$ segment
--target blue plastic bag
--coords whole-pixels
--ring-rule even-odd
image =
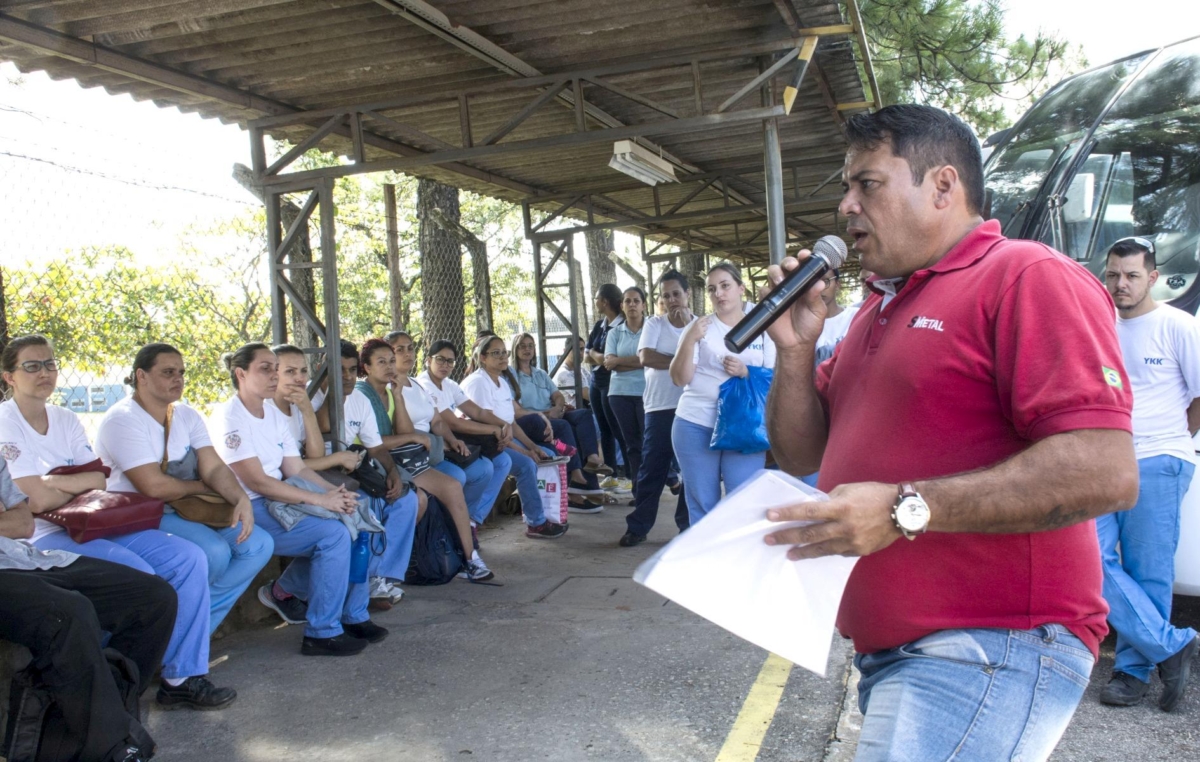
[[[717,419],[710,445],[711,450],[734,450],[746,454],[761,453],[770,448],[765,421],[766,403],[773,377],[773,370],[760,367],[748,367],[748,377],[731,377],[720,386],[717,404]]]

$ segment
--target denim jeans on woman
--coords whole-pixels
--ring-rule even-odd
[[[477,525],[482,524],[490,512],[511,469],[511,460],[506,452],[502,452],[494,458],[490,459],[482,456],[465,469],[445,459],[434,468],[439,471],[456,479],[462,485],[470,519]]]
[[[549,419],[554,439],[561,441],[578,451],[568,459],[567,468],[568,473],[581,469],[588,454],[580,447],[575,435],[573,426],[566,419]],[[552,454],[556,454],[545,434],[545,421],[541,414],[530,414],[515,420],[517,424],[531,441],[546,448]],[[589,489],[598,489],[598,481],[594,474],[584,472],[585,484],[581,485]]]
[[[639,493],[639,485],[637,479],[641,467],[643,455],[642,449],[644,437],[645,425],[644,403],[642,396],[624,395],[609,395],[608,402],[610,413],[618,428],[625,444],[624,451],[627,472],[632,483],[632,494],[635,501]]]
[[[625,452],[625,443],[611,414],[608,402],[608,387],[606,382],[603,388],[596,386],[594,382],[590,389],[590,402],[599,432],[599,440],[605,463],[616,470],[618,464],[617,449],[621,451],[621,462],[627,463],[627,458]],[[629,475],[631,479],[636,475]]]
[[[1094,658],[1085,645],[1062,625],[1050,624],[1030,630],[971,629],[943,630],[895,649],[854,657],[860,673],[859,702],[864,718],[855,762],[932,762],[936,760],[1046,760],[1064,732],[1088,684]]]
[[[546,521],[545,514],[537,484],[537,465],[530,457],[510,447],[506,451],[512,463],[511,472],[516,481],[517,489],[521,504],[525,523],[530,526],[539,526]],[[543,451],[550,455],[554,454],[548,448],[542,447]]]
[[[1193,628],[1176,628],[1170,622],[1176,554],[1180,531],[1180,507],[1194,474],[1194,465],[1177,457],[1162,455],[1138,460],[1140,479],[1138,501],[1131,510],[1103,515],[1096,520],[1104,573],[1103,594],[1110,607],[1108,619],[1117,635],[1114,671],[1125,673],[1148,683],[1152,668],[1184,648],[1198,635]]]
[[[674,409],[645,412],[645,427],[642,460],[635,482],[637,493],[635,510],[626,516],[627,530],[638,536],[646,536],[656,522],[660,498],[675,459],[672,443],[672,429],[676,417]],[[674,518],[677,528],[681,531],[689,526],[687,503],[682,491],[678,498]]]
[[[672,442],[676,458],[679,462],[688,508],[690,525],[694,525],[717,505],[722,495],[721,485],[723,480],[725,493],[729,493],[747,481],[765,465],[765,453],[745,454],[734,451],[713,450],[709,447],[714,429],[695,424],[677,416],[672,427]]]

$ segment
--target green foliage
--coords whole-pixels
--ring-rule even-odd
[[[1023,109],[1006,108],[1005,100],[1026,104],[1062,77],[1087,65],[1080,52],[1061,39],[1040,32],[1033,38],[1007,39],[1003,29],[1004,9],[998,0],[860,0],[861,11],[872,49],[872,58],[883,100],[887,103],[920,102],[938,106],[958,115],[984,136],[1008,124],[1012,113]]]

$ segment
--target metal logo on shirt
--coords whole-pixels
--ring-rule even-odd
[[[13,461],[20,457],[21,453],[20,449],[15,444],[9,443],[5,443],[0,448],[0,455],[7,461]]]
[[[931,330],[939,332],[943,332],[943,321],[932,318],[923,316],[914,316],[907,327],[914,328]]]
[[[1102,374],[1105,381],[1108,385],[1119,389],[1123,388],[1123,383],[1119,371],[1102,365]]]
[[[225,444],[228,449],[235,450],[239,448],[241,443],[241,437],[235,432],[230,432],[225,438]]]

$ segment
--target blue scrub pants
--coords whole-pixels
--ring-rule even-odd
[[[721,484],[723,480],[726,495],[754,476],[765,464],[765,453],[744,454],[735,451],[713,450],[709,447],[714,429],[693,423],[677,416],[673,424],[672,439],[675,455],[680,465],[689,513],[689,524],[694,525],[716,506],[722,497]]]
[[[176,619],[163,661],[162,675],[167,678],[178,679],[207,674],[209,670],[210,600],[207,563],[203,551],[192,542],[160,530],[144,530],[117,537],[94,540],[82,544],[74,542],[65,531],[41,537],[34,545],[43,550],[64,550],[88,557],[117,563],[164,579],[175,589],[178,600]]]

